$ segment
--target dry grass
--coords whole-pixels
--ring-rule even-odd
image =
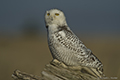
[[[44,37],[34,37],[28,38],[30,37],[13,38],[1,37],[0,40],[0,80],[12,80],[11,75],[15,69],[18,69],[25,72],[37,75],[40,75],[45,65],[45,64],[50,63],[48,62],[52,60],[52,57],[49,51],[47,44],[47,39]],[[95,38],[88,38],[90,39],[85,38],[81,40],[84,41],[88,48],[90,48],[97,57],[101,60],[104,65],[104,70],[106,75],[110,77],[115,77],[120,76],[120,43],[120,39],[116,38],[112,39],[113,38],[97,38],[93,37]]]

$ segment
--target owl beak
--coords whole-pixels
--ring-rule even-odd
[[[50,21],[53,21],[53,17],[49,18],[52,20]]]

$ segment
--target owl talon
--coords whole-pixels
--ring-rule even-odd
[[[59,66],[66,68],[68,67],[63,63],[57,60],[58,59],[53,59],[51,63],[55,65],[56,64]]]

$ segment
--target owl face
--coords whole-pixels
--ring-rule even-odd
[[[52,9],[48,11],[46,11],[45,18],[46,25],[48,25],[48,26],[53,24],[56,25],[61,26],[66,24],[66,22],[65,17],[63,12],[57,9]]]

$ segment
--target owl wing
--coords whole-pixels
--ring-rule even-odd
[[[82,56],[85,55],[89,55],[87,54],[91,51],[90,50],[86,48],[86,47],[80,39],[79,41],[79,39],[69,28],[64,26],[65,27],[60,27],[60,29],[57,29],[59,30],[54,33],[58,41],[66,48],[71,51],[73,51],[73,52]]]
[[[73,54],[76,54],[76,58],[78,58],[78,61],[81,65],[89,67],[97,68],[97,71],[101,71],[100,72],[101,75],[103,71],[103,66],[101,62],[99,60],[92,52],[92,51],[85,46],[82,41],[80,41],[78,37],[67,27],[63,26],[65,27],[60,27],[56,33],[55,31],[55,35],[57,39],[61,44],[62,45],[70,51],[75,53]]]

